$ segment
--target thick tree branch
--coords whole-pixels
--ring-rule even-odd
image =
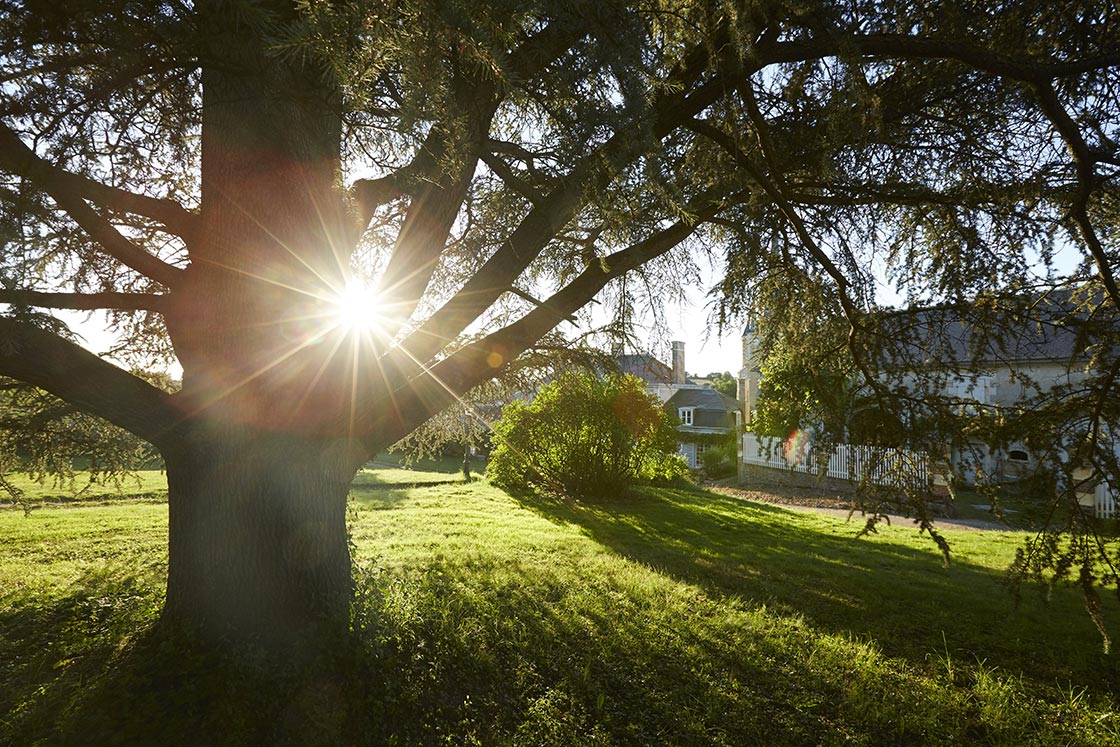
[[[532,79],[561,56],[588,33],[589,29],[585,15],[576,11],[571,18],[553,21],[524,41],[510,53],[507,64],[508,75],[517,82]]]
[[[587,192],[602,188],[651,147],[650,142],[633,137],[636,127],[621,130],[581,160],[556,189],[540,199],[498,249],[452,298],[423,323],[401,346],[413,359],[427,360],[474,321],[513,283],[561,229],[578,211]],[[657,142],[718,99],[723,90],[723,79],[715,78],[689,94],[674,93],[661,96],[647,111],[650,118],[653,142]]]
[[[484,152],[481,157],[482,161],[501,179],[502,183],[534,205],[541,201],[542,195],[529,184],[518,176],[503,160],[493,153],[489,152]]]
[[[509,55],[507,68],[514,81],[530,79],[556,59],[587,33],[587,24],[552,22],[525,41]],[[358,218],[363,227],[369,223],[377,207],[408,194],[404,187],[406,173],[421,178],[430,178],[430,170],[434,164],[428,154],[428,149],[437,144],[432,140],[422,148],[415,160],[407,166],[389,175],[377,179],[359,180],[352,185],[351,190],[358,206]]]
[[[554,158],[555,154],[549,151],[535,152],[530,150],[519,144],[507,141],[490,138],[485,149],[489,153],[503,153],[525,163],[527,168],[532,172],[535,168],[535,160]]]
[[[832,33],[828,37],[777,43],[768,46],[764,64],[807,61],[832,56],[854,55],[908,59],[954,60],[988,74],[1030,82],[1038,82],[1073,76],[1120,65],[1120,49],[1080,60],[1053,60],[1009,55],[995,52],[989,47],[962,41],[918,37],[902,34],[853,35]]]
[[[354,199],[357,212],[357,221],[362,232],[367,227],[378,207],[398,199],[406,194],[403,184],[403,174],[409,167],[379,178],[358,180],[351,185],[350,189],[351,195]]]
[[[87,204],[80,186],[83,180],[53,167],[43,168],[44,163],[8,128],[0,124],[0,162],[12,169],[19,165],[21,152],[24,163],[31,163],[32,167],[25,176],[36,186],[49,194],[62,209],[101,246],[105,252],[130,268],[170,288],[174,288],[182,274],[182,270],[161,260],[128,240],[110,222]]]
[[[172,396],[114,366],[79,346],[32,325],[12,318],[0,317],[0,374],[40,388],[86,411],[111,422],[162,448],[169,443],[179,419]]]
[[[391,412],[384,412],[366,429],[376,439],[399,439],[467,391],[492,377],[495,371],[528,349],[559,323],[566,320],[587,303],[611,281],[676,247],[729,203],[743,200],[743,195],[706,194],[689,206],[692,217],[688,220],[681,220],[643,240],[588,264],[585,270],[563,288],[515,322],[464,348],[427,370],[418,370],[418,375],[389,398],[394,404]]]
[[[168,299],[166,295],[116,292],[84,293],[63,293],[0,289],[0,303],[41,308],[84,310],[149,311],[163,312],[167,307]]]
[[[184,208],[175,200],[150,197],[100,183],[90,178],[74,174],[58,167],[41,158],[25,145],[15,132],[0,122],[0,166],[31,181],[53,196],[55,191],[61,189],[74,196],[94,203],[109,210],[140,215],[154,220],[164,226],[168,232],[178,235],[189,243],[196,232],[200,217]]]
[[[458,110],[468,115],[458,123],[446,122],[434,126],[417,160],[425,159],[439,171],[446,156],[453,153],[461,163],[453,172],[440,174],[421,185],[414,195],[393,252],[380,282],[383,292],[389,295],[397,314],[406,319],[412,314],[426,291],[436,270],[452,227],[467,194],[479,158],[483,156],[489,137],[490,124],[501,98],[496,81],[463,75],[456,80],[453,90]],[[554,21],[523,42],[508,58],[509,75],[516,80],[530,79],[559,57],[587,32],[586,24]],[[458,139],[458,146],[453,148],[450,141]]]
[[[481,111],[475,111],[471,117],[470,132],[466,139],[468,153],[462,154],[463,162],[453,173],[445,173],[422,183],[416,190],[410,203],[393,251],[379,283],[403,321],[411,316],[433,277],[452,227],[467,194],[490,120],[496,107],[492,90],[484,91],[476,89],[475,93],[469,95],[464,92],[461,98],[482,98],[486,103]],[[450,147],[451,134],[433,131],[425,145],[426,155],[421,156],[432,165],[431,172],[439,171]]]

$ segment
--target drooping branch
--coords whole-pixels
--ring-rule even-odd
[[[168,303],[168,296],[156,294],[113,292],[85,293],[46,292],[0,289],[0,302],[20,306],[60,309],[86,310],[147,311],[164,312]]]
[[[93,179],[66,171],[41,158],[25,145],[15,132],[0,121],[0,167],[31,181],[53,196],[55,191],[61,189],[74,196],[94,203],[109,210],[140,215],[158,222],[169,232],[179,236],[189,243],[196,232],[200,218],[172,199],[155,198],[104,184]]]
[[[1097,234],[1088,213],[1089,201],[1097,186],[1097,177],[1094,158],[1077,125],[1061,103],[1052,84],[1039,82],[1033,86],[1041,108],[1061,136],[1072,158],[1078,178],[1078,188],[1071,206],[1071,214],[1095,262],[1100,278],[1115,306],[1120,309],[1120,291],[1108,255]]]
[[[115,228],[112,223],[87,204],[81,185],[85,181],[54,167],[44,168],[41,160],[8,128],[0,125],[0,163],[13,170],[21,165],[32,164],[25,177],[52,197],[59,206],[111,256],[130,268],[170,288],[175,287],[183,271],[161,260],[130,241]]]
[[[749,79],[741,79],[738,88],[739,96],[751,121],[759,147],[768,167],[769,174],[756,172],[751,174],[775,203],[809,254],[835,283],[841,307],[849,326],[848,348],[858,369],[881,403],[886,402],[885,388],[881,380],[875,376],[860,346],[858,335],[864,327],[863,314],[849,293],[850,281],[815,241],[800,214],[790,201],[783,171],[771,140],[768,124],[762,114]]]
[[[179,418],[172,396],[114,366],[79,346],[31,324],[9,317],[0,317],[0,374],[43,389],[65,401],[121,427],[162,448],[169,443]]]
[[[731,137],[708,122],[695,120],[687,124],[691,129],[709,138],[732,156],[737,166],[751,176],[775,203],[797,234],[806,249],[821,266],[834,280],[844,296],[850,283],[825,253],[816,244],[787,195],[784,180],[780,174],[769,176],[751,161],[749,157],[734,142]],[[777,168],[777,157],[773,150],[764,122],[749,88],[744,87],[740,90],[742,97],[749,100],[748,108],[763,155],[771,169]]]

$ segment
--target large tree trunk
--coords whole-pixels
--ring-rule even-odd
[[[345,443],[235,427],[213,425],[192,427],[178,448],[166,454],[170,502],[169,570],[165,619],[174,624],[181,624],[213,640],[236,644],[257,643],[268,649],[294,655],[312,653],[335,634],[346,630],[351,592],[351,572],[346,523],[346,495],[354,470],[347,465]]]
[[[184,372],[180,404],[186,420],[166,452],[170,504],[170,564],[165,617],[220,639],[255,640],[271,648],[297,652],[300,640],[322,639],[322,628],[342,629],[347,618],[351,579],[345,523],[346,489],[361,458],[349,449],[352,393],[358,382],[358,351],[325,314],[332,293],[344,287],[352,244],[340,174],[340,124],[326,66],[312,59],[295,59],[276,53],[261,28],[245,21],[227,4],[209,1],[198,6],[207,42],[203,51],[202,182],[201,226],[189,247],[191,259],[165,318]],[[279,0],[261,5],[279,21],[296,18],[293,4]]]

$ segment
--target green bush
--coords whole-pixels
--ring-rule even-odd
[[[634,483],[669,481],[686,472],[683,460],[676,453],[675,433],[658,400],[646,394],[641,380],[630,376],[613,376],[602,379],[589,375],[567,374],[542,389],[531,404],[515,403],[508,405],[494,428],[494,447],[487,470],[489,479],[496,484],[509,489],[544,489],[583,499],[600,499],[621,495]]]
[[[700,456],[700,461],[705,475],[710,478],[716,479],[733,475],[736,470],[736,446],[733,435],[727,441],[705,451]]]

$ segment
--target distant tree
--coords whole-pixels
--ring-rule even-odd
[[[488,465],[488,477],[496,484],[513,489],[543,489],[586,500],[609,501],[624,495],[634,483],[671,480],[684,474],[686,465],[676,453],[675,432],[658,399],[646,394],[644,383],[634,376],[612,376],[601,378],[588,374],[568,374],[540,389],[529,405],[518,401],[507,405],[500,420],[494,424],[493,448]]]
[[[1063,238],[1087,260],[1077,276],[1093,323],[1116,319],[1119,21],[1114,3],[798,2],[490,2],[230,0],[0,0],[0,304],[0,374],[40,388],[157,446],[166,461],[169,483],[169,574],[164,618],[224,638],[262,640],[284,655],[324,623],[344,629],[352,589],[345,516],[347,486],[358,466],[503,370],[598,295],[606,308],[627,309],[638,297],[671,298],[696,274],[693,253],[719,254],[728,269],[717,290],[720,319],[797,317],[809,297],[851,328],[844,341],[860,374],[874,379],[875,329],[867,321],[879,266],[916,301],[951,302],[975,308],[1013,292],[1055,285],[1055,276],[1034,271]],[[109,310],[117,360],[179,359],[183,390],[171,395],[59,336],[35,309]],[[1116,432],[1117,344],[1103,324],[1086,331],[1096,375],[1079,411]]]
[[[725,395],[733,398],[737,398],[737,380],[728,372],[714,372],[705,377],[711,380],[711,387]]]

